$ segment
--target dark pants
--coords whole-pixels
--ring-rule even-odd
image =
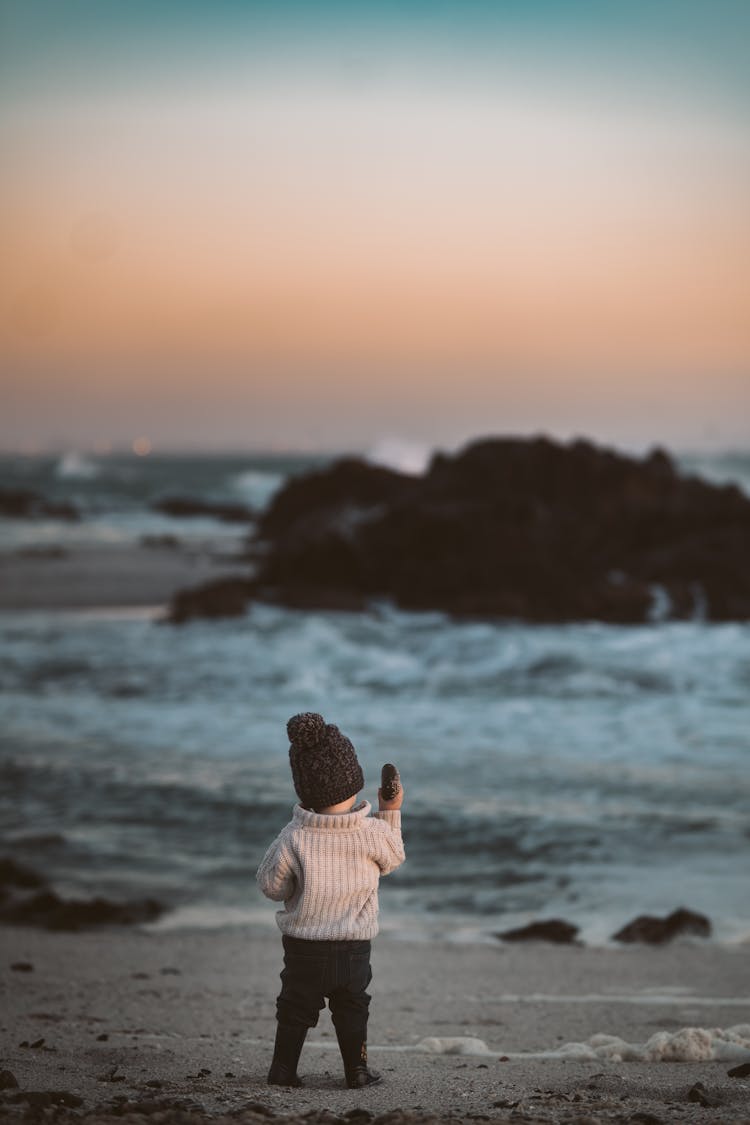
[[[307,1029],[316,1026],[327,996],[338,1038],[357,1038],[361,1043],[366,1041],[370,997],[366,989],[372,978],[370,963],[371,941],[313,941],[299,939],[283,935],[284,968],[281,974],[282,989],[277,999],[277,1019],[280,1025]]]

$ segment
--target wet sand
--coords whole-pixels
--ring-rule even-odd
[[[404,942],[382,935],[374,943],[369,1062],[383,1073],[383,1084],[361,1091],[346,1090],[328,1012],[308,1037],[299,1067],[306,1084],[299,1090],[271,1088],[264,1083],[274,1036],[274,1006],[280,967],[280,941],[274,929],[257,926],[208,931],[120,930],[66,934],[11,928],[0,929],[0,1068],[11,1071],[19,1085],[0,1094],[0,1114],[28,1110],[27,1091],[66,1091],[82,1104],[47,1112],[105,1117],[111,1112],[166,1113],[165,1121],[229,1115],[252,1121],[274,1114],[333,1124],[334,1118],[367,1120],[398,1110],[389,1120],[420,1118],[540,1122],[750,1122],[750,1079],[728,1078],[727,1071],[750,1054],[738,1048],[733,1059],[660,1061],[584,1056],[585,1048],[568,1046],[605,1033],[639,1045],[660,1031],[673,1037],[682,1028],[726,1029],[750,1023],[750,947],[694,943],[625,949]],[[689,1100],[689,1091],[700,1081],[712,1106]],[[438,1053],[427,1049],[431,1046],[470,1053]]]
[[[233,554],[229,545],[221,547],[175,546],[84,545],[0,553],[0,610],[69,609],[109,607],[160,606],[165,605],[176,590],[230,575],[247,575],[249,565],[239,558],[240,540]]]

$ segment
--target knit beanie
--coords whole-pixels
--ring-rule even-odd
[[[341,802],[357,794],[364,787],[364,777],[352,742],[334,725],[326,724],[321,714],[307,712],[294,715],[286,724],[290,742],[289,757],[294,786],[302,806],[315,809],[324,808]]]

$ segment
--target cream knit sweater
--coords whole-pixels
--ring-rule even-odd
[[[284,908],[276,916],[281,933],[307,940],[361,940],[373,938],[378,931],[378,878],[397,868],[405,859],[401,830],[400,810],[382,811],[370,816],[371,806],[365,801],[352,810],[341,814],[319,814],[296,805],[290,822],[271,845],[258,869],[256,877],[263,893],[273,901],[284,901]]]

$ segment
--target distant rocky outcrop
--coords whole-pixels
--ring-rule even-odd
[[[291,480],[276,496],[259,523],[257,539],[263,545],[255,594],[290,605],[338,607],[384,596],[405,609],[435,609],[462,616],[502,617],[544,622],[590,619],[628,623],[662,618],[750,619],[750,500],[736,487],[715,485],[679,475],[667,453],[657,449],[641,460],[579,440],[567,445],[547,439],[492,438],[475,442],[453,456],[437,454],[423,477],[408,476],[351,459]]]
[[[0,860],[0,923],[33,926],[50,930],[77,931],[105,925],[127,925],[152,921],[163,913],[163,905],[149,898],[121,903],[98,897],[90,899],[64,899],[49,887],[43,877],[32,869],[6,858]]]
[[[252,509],[241,503],[225,502],[213,502],[190,497],[175,496],[162,498],[152,503],[153,509],[169,516],[185,518],[200,517],[210,517],[224,522],[249,523],[256,519],[256,514]]]
[[[148,899],[119,903],[100,897],[89,899],[63,899],[53,891],[45,891],[8,905],[0,905],[0,920],[6,923],[34,926],[49,930],[77,931],[105,925],[130,925],[152,921],[161,915],[163,908],[156,900]]]
[[[39,493],[30,489],[0,487],[0,515],[15,518],[26,518],[30,519],[49,517],[74,521],[80,519],[80,513],[72,503],[65,501],[52,501],[47,499]]]
[[[0,902],[4,901],[10,893],[18,889],[27,890],[35,890],[45,886],[45,881],[41,875],[33,869],[10,858],[0,857]]]
[[[624,943],[632,943],[639,942],[651,944],[662,944],[680,935],[707,937],[711,936],[711,921],[704,915],[682,907],[663,918],[649,915],[640,915],[613,935],[612,940]]]
[[[544,941],[559,944],[575,943],[578,932],[578,927],[561,919],[548,919],[532,922],[525,926],[498,933],[494,935],[505,942]]]

